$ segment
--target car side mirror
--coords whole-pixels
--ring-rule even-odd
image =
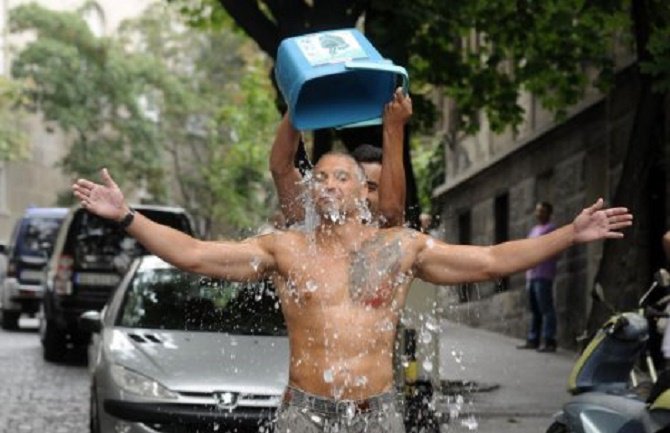
[[[81,329],[86,332],[93,333],[99,333],[102,328],[102,321],[100,312],[96,311],[87,311],[81,315],[79,320]]]

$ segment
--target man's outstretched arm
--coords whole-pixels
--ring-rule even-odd
[[[600,198],[594,205],[583,210],[572,223],[539,237],[507,242],[489,247],[450,245],[437,241],[425,235],[421,235],[417,238],[418,252],[415,262],[416,275],[420,278],[436,284],[451,284],[489,280],[494,279],[530,268],[556,255],[574,244],[583,243],[604,239],[615,239],[624,237],[618,230],[631,226],[633,217],[626,208],[615,208],[603,209],[603,202]]]
[[[178,268],[190,272],[237,281],[260,280],[274,269],[275,263],[271,250],[271,240],[269,236],[253,238],[242,242],[209,242],[196,239],[182,232],[154,222],[136,212],[131,224],[127,228],[127,232],[141,243],[146,249]],[[130,210],[122,193],[107,171],[103,169],[101,174],[104,184],[98,184],[85,179],[79,179],[72,187],[75,195],[80,201],[82,206],[90,212],[104,218],[119,222],[127,215]]]
[[[399,226],[404,223],[404,217],[406,194],[406,185],[403,156],[404,132],[405,125],[412,114],[412,102],[410,97],[404,94],[403,88],[397,88],[393,96],[393,100],[387,104],[384,111],[383,130],[382,165],[379,189],[379,214],[381,218],[381,225],[385,227]]]
[[[278,127],[270,156],[270,170],[277,190],[280,207],[289,225],[304,220],[304,205],[299,202],[302,189],[301,182],[302,178],[299,171],[294,164],[298,148],[300,137],[300,132],[295,129],[291,123],[287,112],[282,119]]]

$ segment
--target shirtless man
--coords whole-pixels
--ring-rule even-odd
[[[572,245],[607,238],[619,238],[624,235],[616,231],[632,225],[632,217],[625,208],[603,209],[602,199],[581,212],[572,223],[541,237],[513,241],[493,246],[468,246],[450,245],[413,230],[399,227],[382,229],[361,222],[358,203],[367,197],[366,178],[361,168],[349,155],[327,154],[314,167],[314,185],[310,191],[321,219],[314,231],[286,230],[235,242],[211,242],[198,240],[178,231],[155,223],[128,208],[122,193],[106,171],[102,172],[103,186],[82,178],[73,185],[74,194],[90,212],[118,222],[151,252],[182,270],[230,280],[249,281],[269,277],[274,280],[287,326],[290,346],[289,386],[278,414],[277,429],[278,433],[329,432],[404,432],[403,421],[394,403],[392,359],[395,329],[411,282],[415,277],[440,285],[489,280],[526,269],[551,257]]]
[[[384,108],[382,133],[383,143],[380,156],[374,155],[375,147],[369,144],[359,146],[352,154],[364,169],[367,178],[368,190],[367,203],[372,216],[372,222],[378,223],[383,227],[401,226],[404,221],[405,195],[406,191],[403,155],[404,127],[412,114],[412,100],[400,87],[394,93],[391,100]],[[287,113],[279,125],[270,155],[270,168],[277,190],[281,209],[286,217],[288,225],[304,221],[305,208],[300,199],[303,192],[301,174],[294,164],[301,133],[293,127]]]

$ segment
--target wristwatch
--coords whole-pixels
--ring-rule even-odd
[[[130,208],[129,208],[128,212],[125,215],[119,222],[119,227],[125,230],[126,229],[130,226],[134,219],[136,213],[134,209]]]

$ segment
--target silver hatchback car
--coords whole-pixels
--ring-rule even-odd
[[[257,432],[271,431],[270,421],[279,405],[283,391],[288,382],[288,338],[278,299],[267,283],[242,284],[210,279],[180,271],[154,256],[147,256],[136,260],[101,313],[93,311],[82,314],[82,326],[94,334],[89,349],[89,368],[91,375],[91,396],[90,417],[92,433],[166,433]]]

